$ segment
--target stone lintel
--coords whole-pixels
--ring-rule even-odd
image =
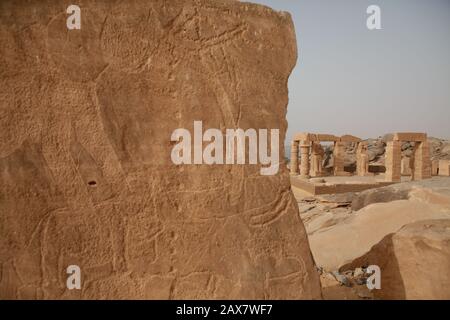
[[[419,142],[423,142],[427,140],[427,134],[425,133],[421,133],[403,132],[397,132],[399,133],[395,133],[393,139],[395,141],[408,141]]]
[[[340,138],[334,135],[330,134],[316,134],[316,141],[333,142],[339,141]]]
[[[316,141],[315,139],[315,135],[310,133],[298,133],[294,135],[294,141]]]
[[[294,141],[316,142],[322,142],[320,141],[327,142],[335,142],[340,141],[340,138],[334,135],[330,134],[323,134],[303,133],[298,133],[294,135]]]

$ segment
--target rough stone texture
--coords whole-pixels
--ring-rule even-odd
[[[354,269],[362,266],[379,265],[381,273],[381,290],[373,290],[375,298],[386,299],[450,299],[450,219],[445,219],[424,220],[408,224],[396,232],[386,236],[366,254],[356,259],[350,264],[342,267],[341,271]]]
[[[406,188],[395,188],[390,186],[383,187],[374,189],[366,190],[362,192],[355,196],[352,202],[352,210],[356,211],[361,209],[373,203],[378,203],[391,202],[391,201],[408,199],[409,195],[410,189]]]
[[[288,77],[296,61],[296,47],[293,25],[288,14],[275,12],[265,7],[230,1],[77,1],[82,10],[82,29],[67,31],[65,10],[71,1],[7,1],[0,1],[0,232],[0,298],[246,298],[321,298],[320,285],[296,203],[291,191],[287,169],[282,164],[276,176],[261,176],[257,165],[215,166],[174,166],[170,160],[170,135],[177,127],[192,130],[193,120],[202,120],[205,128],[280,128],[280,142],[285,138]],[[66,267],[72,264],[80,265],[82,272],[82,290],[66,290]]]
[[[437,177],[421,181],[411,181],[368,190],[355,194],[352,200],[352,210],[357,211],[371,204],[378,203],[390,202],[398,200],[405,200],[409,199],[411,194],[417,189],[423,189],[423,193],[425,194],[430,191],[442,193],[446,196],[450,197],[450,180]],[[447,203],[450,209],[450,199]],[[439,203],[441,202],[436,199],[433,199]]]

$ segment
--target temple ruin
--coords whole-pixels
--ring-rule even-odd
[[[386,142],[385,161],[385,173],[376,174],[369,171],[369,164],[368,143],[352,135],[337,136],[330,134],[298,133],[294,137],[291,144],[291,152],[290,171],[292,184],[314,194],[329,193],[355,192],[399,182],[402,180],[402,176],[411,176],[411,180],[421,180],[431,178],[432,174],[437,175],[448,175],[450,170],[450,161],[444,160],[431,162],[427,133],[414,133],[400,132],[392,135],[391,139]],[[345,148],[348,143],[356,143],[356,170],[352,172],[344,170]],[[334,146],[332,155],[333,159],[333,167],[331,173],[327,174],[323,167],[324,151],[321,145],[322,142],[332,142]],[[409,157],[402,157],[402,142],[410,142],[414,144],[413,154]]]

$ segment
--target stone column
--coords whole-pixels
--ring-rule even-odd
[[[414,168],[414,180],[421,180],[431,178],[431,163],[429,147],[428,140],[423,142],[416,142],[417,146],[415,147],[415,151],[414,155],[415,159]]]
[[[291,146],[291,150],[290,169],[290,174],[293,175],[298,175],[299,173],[298,159],[299,155],[299,141],[292,141]]]
[[[437,176],[439,172],[439,160],[433,160],[432,163],[432,176]]]
[[[322,176],[322,165],[324,153],[324,151],[322,147],[319,142],[312,142],[311,151],[310,177],[317,177]]]
[[[334,143],[333,157],[334,171],[334,175],[339,176],[339,175],[343,175],[344,171],[344,143],[338,141]]]
[[[409,168],[410,166],[411,176],[411,181],[417,180],[415,178],[416,171],[415,170],[415,156],[417,148],[419,144],[417,143],[415,143],[415,145],[413,149],[412,154],[410,157]]]
[[[300,145],[300,155],[301,159],[300,168],[300,176],[304,178],[309,178],[310,164],[309,156],[310,150],[310,144],[311,143],[302,141]]]
[[[386,167],[385,180],[391,182],[401,182],[401,141],[388,141],[386,148],[385,165]]]

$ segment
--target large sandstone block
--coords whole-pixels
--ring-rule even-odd
[[[376,298],[383,299],[450,299],[450,245],[450,219],[434,219],[417,221],[404,226],[398,231],[385,236],[378,244],[374,245],[368,253],[356,259],[351,263],[342,267],[340,271],[351,270],[362,266],[379,265],[381,273],[381,289],[373,291]]]
[[[0,1],[0,267],[0,298],[74,298],[183,298],[308,299],[321,297],[319,281],[285,166],[275,176],[260,176],[259,165],[174,165],[171,161],[171,134],[177,127],[192,130],[193,120],[202,120],[205,128],[280,129],[280,142],[285,140],[288,95],[286,83],[297,57],[294,29],[289,14],[275,12],[265,7],[230,1],[183,0],[171,1],[78,1],[81,11],[81,30],[68,30],[66,25],[68,1],[7,1]],[[68,265],[77,265],[81,268],[82,289],[69,291],[66,287]]]

